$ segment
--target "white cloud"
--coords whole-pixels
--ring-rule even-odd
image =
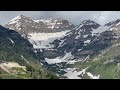
[[[50,18],[62,18],[70,20],[71,22],[76,24],[80,24],[80,22],[86,19],[90,19],[95,21],[101,24],[104,24],[110,21],[115,20],[120,18],[120,11],[0,11],[0,23],[2,24],[7,23],[7,22],[15,17],[20,14],[31,17],[34,19]]]
[[[120,19],[120,12],[118,11],[101,11],[97,19],[96,18],[96,22],[99,22],[100,24],[104,24],[111,21],[118,19]]]

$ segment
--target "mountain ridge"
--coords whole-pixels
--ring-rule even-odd
[[[9,22],[7,23],[9,24],[3,25],[7,28],[10,28],[15,30],[21,34],[24,34],[22,33],[26,32],[26,34],[34,32],[38,32],[36,33],[41,32],[39,33],[44,32],[56,32],[63,31],[67,29],[68,31],[70,28],[74,28],[74,25],[69,22],[67,21],[69,20],[59,19],[49,19],[41,20],[43,19],[39,20],[33,20],[32,18],[21,15],[20,15],[16,17]]]
[[[44,36],[43,33],[39,32],[33,32],[34,30],[32,32],[32,34],[26,34],[27,36],[27,38],[29,41],[33,46],[36,53],[38,57],[42,56],[42,60],[39,61],[48,69],[56,73],[65,78],[70,78],[70,79],[74,78],[78,79],[85,78],[96,78],[98,79],[102,77],[103,78],[108,78],[102,72],[106,71],[104,70],[103,70],[99,73],[97,73],[95,69],[92,67],[97,67],[97,65],[101,65],[99,66],[103,68],[106,66],[103,66],[103,62],[100,58],[100,56],[106,57],[102,55],[107,54],[108,52],[111,48],[119,39],[120,35],[119,29],[120,31],[119,20],[116,20],[112,22],[106,23],[105,25],[101,25],[93,21],[88,19],[89,20],[83,20],[80,24],[73,28],[69,28],[71,29],[67,32],[67,30],[66,29],[62,29],[59,33],[61,34],[55,34],[58,32],[52,32],[51,36],[52,35],[57,35],[53,38],[50,37],[44,38],[45,33],[47,37],[49,35],[48,33],[50,32],[45,32]],[[47,21],[45,20],[43,20],[43,22],[49,25],[50,24],[54,25],[54,21],[57,19],[53,19],[53,23],[51,23],[52,21],[52,19]],[[41,22],[41,20],[39,20],[35,22]],[[97,58],[98,56],[99,60],[97,62]],[[111,65],[110,67],[113,69],[114,69]],[[42,44],[44,47],[41,48]],[[43,38],[44,39],[42,41],[41,38]],[[16,28],[17,26],[13,27]],[[98,69],[101,70],[101,68]]]

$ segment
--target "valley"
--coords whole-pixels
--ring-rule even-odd
[[[120,41],[120,36],[119,32],[120,28],[120,21],[119,19],[111,22],[106,23],[105,25],[101,25],[91,20],[86,20],[82,21],[79,25],[75,25],[68,21],[61,18],[52,19],[48,19],[34,20],[32,18],[21,15],[19,15],[10,21],[5,25],[0,27],[0,43],[1,41],[0,46],[1,46],[0,51],[0,68],[1,72],[4,75],[8,74],[12,74],[8,68],[9,65],[5,66],[3,62],[11,63],[16,62],[15,66],[27,68],[28,67],[33,70],[33,73],[30,72],[28,68],[26,72],[23,69],[22,73],[24,73],[23,77],[20,74],[20,77],[25,78],[50,79],[85,79],[119,79],[120,77],[120,70],[119,66],[120,52],[119,54],[120,49],[119,45]]]

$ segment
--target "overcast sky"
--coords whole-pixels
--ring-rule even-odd
[[[0,11],[0,24],[2,24],[2,25],[6,23],[12,19],[19,15],[24,15],[30,17],[34,19],[38,19],[51,18],[61,18],[66,19],[73,23],[74,24],[80,24],[80,22],[84,20],[89,19],[93,20],[100,24],[105,24],[105,23],[113,20],[120,19],[120,11]]]

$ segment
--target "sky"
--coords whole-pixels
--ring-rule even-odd
[[[102,25],[103,25],[108,22],[118,19],[120,19],[120,11],[0,11],[0,24],[3,25],[5,24],[12,19],[19,15],[22,15],[30,17],[36,20],[50,18],[61,18],[69,20],[70,22],[77,25],[81,23],[81,21],[86,20],[88,19],[93,20],[98,23]]]

